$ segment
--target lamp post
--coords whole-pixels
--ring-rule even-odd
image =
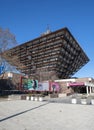
[[[29,61],[30,59],[33,71],[37,72],[36,71],[36,65],[33,59],[32,60],[32,56],[28,53],[26,54],[29,54],[27,57]],[[30,75],[31,71],[31,70],[29,70],[30,72],[27,74]],[[35,76],[34,77],[35,79]]]
[[[28,60],[32,61],[30,60],[32,60],[32,56],[30,55],[27,56]],[[28,78],[30,75],[30,71],[31,71],[28,67]],[[28,54],[28,53],[27,52],[27,54]]]

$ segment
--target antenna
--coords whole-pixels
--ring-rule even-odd
[[[46,32],[44,32],[41,36],[47,35],[47,34],[51,33],[51,31],[48,23],[47,25]]]
[[[50,28],[48,23],[47,25],[46,34],[52,33],[51,32]]]

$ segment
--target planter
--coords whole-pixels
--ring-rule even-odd
[[[81,104],[86,105],[87,103],[87,99],[81,99]]]
[[[38,101],[38,97],[34,97],[36,98],[33,100]]]
[[[26,100],[29,100],[31,98],[28,96],[26,96]]]
[[[91,99],[91,104],[94,105],[94,99]]]
[[[39,101],[43,101],[43,97],[39,97]]]
[[[76,104],[77,103],[77,99],[76,98],[72,98],[71,101],[72,104]]]
[[[31,97],[31,101],[34,101],[34,97],[32,95]]]
[[[21,100],[26,100],[26,96],[25,95],[21,95]]]

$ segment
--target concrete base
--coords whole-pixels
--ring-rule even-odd
[[[87,99],[81,99],[81,104],[86,105],[87,103]]]
[[[76,98],[72,98],[71,101],[72,104],[76,104],[77,103],[77,99]]]
[[[57,95],[60,97],[66,97],[66,93],[62,93],[62,94]]]
[[[94,105],[94,99],[91,99],[91,104]]]

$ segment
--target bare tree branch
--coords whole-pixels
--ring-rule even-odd
[[[14,34],[11,33],[9,29],[2,30],[4,29],[0,28],[0,75],[4,73],[5,73],[5,68],[8,68],[6,69],[11,68],[9,64],[2,58],[3,52],[7,50],[16,46],[17,44],[16,38],[15,38]]]

